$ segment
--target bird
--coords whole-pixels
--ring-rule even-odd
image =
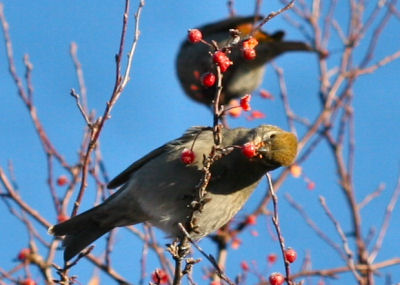
[[[297,154],[297,139],[295,135],[272,125],[261,125],[255,128],[221,128],[220,133],[220,143],[215,145],[213,127],[191,127],[180,137],[165,144],[142,157],[109,182],[108,188],[120,188],[102,203],[68,220],[50,227],[48,232],[55,236],[64,236],[64,260],[67,262],[97,239],[114,228],[147,222],[162,230],[171,238],[184,237],[179,224],[185,225],[192,212],[196,228],[188,234],[194,240],[199,240],[223,226],[240,210],[265,174],[281,166],[288,166],[294,161]],[[222,155],[211,164],[209,170],[211,175],[204,196],[204,204],[201,210],[196,211],[190,206],[194,200],[204,173],[204,158],[209,156],[213,149]],[[190,153],[189,160],[183,159],[183,153]],[[248,150],[254,150],[249,145],[254,147],[255,152],[249,155]]]
[[[243,57],[239,48],[233,48],[231,52],[228,56],[233,63],[226,72],[223,73],[222,86],[222,90],[219,102],[223,105],[228,105],[232,99],[241,97],[252,92],[260,86],[265,72],[267,62],[286,52],[295,51],[316,51],[311,46],[304,42],[298,41],[286,41],[283,39],[285,34],[282,30],[269,34],[261,30],[257,30],[253,37],[259,42],[255,48],[256,56],[253,60],[248,60]],[[216,84],[210,87],[208,87],[202,84],[202,76],[208,72],[215,72],[215,68],[211,54],[214,48],[208,45],[201,43],[193,43],[185,39],[179,49],[176,59],[176,72],[181,86],[186,94],[192,99],[208,106],[212,104],[216,93]],[[248,38],[254,25],[255,20],[255,16],[232,16],[232,17],[197,28],[202,34],[202,38],[209,43],[215,41],[220,48],[228,44],[232,39],[230,29],[235,29],[239,31],[242,40]]]

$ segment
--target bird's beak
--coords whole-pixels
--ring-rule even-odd
[[[270,149],[268,145],[264,145],[257,149],[257,152],[263,156],[266,156],[270,151]]]

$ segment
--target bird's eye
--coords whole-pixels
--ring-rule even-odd
[[[271,134],[270,137],[270,139],[272,139],[277,135],[275,134]]]

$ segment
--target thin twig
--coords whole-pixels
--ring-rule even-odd
[[[79,94],[72,88],[70,92],[70,95],[76,99],[76,103],[79,110],[89,128],[91,128],[93,124],[90,119],[88,114],[87,113],[85,106],[81,104],[81,102]]]
[[[269,187],[269,191],[271,194],[274,209],[273,214],[272,220],[277,234],[285,267],[286,275],[286,282],[290,285],[294,284],[291,280],[290,273],[290,263],[285,257],[285,252],[286,248],[285,245],[285,241],[281,232],[280,224],[279,220],[278,203],[278,198],[274,190],[272,181],[271,177],[269,173],[266,174],[266,175],[268,182]]]
[[[374,247],[371,252],[367,260],[371,263],[374,261],[378,254],[381,248],[389,226],[391,218],[395,205],[396,205],[400,195],[400,175],[399,175],[397,183],[397,185],[394,191],[391,199],[389,203],[386,208],[385,214],[383,219],[383,223],[380,230]]]
[[[280,90],[281,97],[284,107],[287,120],[289,127],[291,132],[296,133],[296,129],[294,123],[294,118],[295,116],[293,112],[290,107],[288,96],[288,93],[284,76],[284,70],[274,63],[272,63],[272,65],[278,77]]]
[[[70,54],[74,64],[78,81],[80,93],[82,97],[82,109],[86,115],[89,111],[88,110],[87,93],[87,90],[84,78],[83,70],[77,54],[78,49],[78,45],[74,42],[73,41],[70,45]]]
[[[20,98],[21,98],[29,112],[30,116],[45,152],[50,153],[55,156],[62,166],[69,169],[69,165],[68,164],[55,148],[48,137],[40,120],[37,114],[36,108],[33,104],[33,89],[31,80],[31,76],[32,64],[29,60],[29,58],[26,54],[25,59],[25,63],[27,71],[27,75],[26,75],[28,87],[28,93],[26,92],[22,81],[20,77],[18,76],[14,60],[13,48],[12,43],[9,32],[9,26],[4,14],[4,11],[2,3],[0,3],[0,21],[2,26],[6,48],[7,54],[8,65],[9,71],[17,87],[18,93]]]
[[[349,244],[346,236],[340,224],[336,218],[334,216],[328,207],[326,203],[326,199],[322,196],[320,196],[319,199],[322,206],[326,214],[335,226],[336,230],[340,237],[342,241],[344,250],[347,255],[346,261],[353,274],[360,284],[362,284],[362,279],[360,275],[356,270],[356,269],[353,257],[354,255],[349,246]]]
[[[235,16],[236,14],[236,12],[234,8],[234,0],[228,0],[227,3],[227,5],[230,17],[231,16]]]
[[[21,198],[9,181],[6,175],[1,167],[0,168],[0,180],[4,186],[11,199],[21,208],[47,229],[51,226],[51,223],[49,222],[40,214]]]
[[[341,267],[325,269],[316,270],[304,271],[294,274],[291,276],[293,280],[303,277],[308,276],[322,276],[326,277],[335,278],[336,274],[345,273],[351,271],[351,268],[347,266],[343,267]],[[392,258],[394,259],[389,259],[381,262],[370,265],[358,264],[355,265],[356,270],[363,272],[367,271],[369,269],[375,272],[381,269],[400,264],[400,258]]]
[[[72,212],[71,217],[76,215],[87,186],[87,179],[89,163],[91,154],[95,147],[105,123],[110,117],[111,110],[119,98],[130,78],[129,76],[132,65],[133,57],[139,37],[140,32],[139,28],[139,24],[141,12],[144,5],[144,0],[140,1],[138,9],[135,15],[135,36],[128,56],[126,69],[123,78],[121,75],[121,63],[123,54],[129,15],[129,6],[130,1],[126,0],[124,13],[119,52],[116,58],[116,78],[113,92],[110,99],[107,103],[102,117],[99,118],[93,127],[91,136],[84,159],[82,169],[82,179],[80,188]]]
[[[179,226],[181,231],[183,232],[185,236],[192,245],[213,265],[214,269],[215,268],[218,275],[218,276],[229,284],[231,285],[235,285],[235,283],[229,279],[218,265],[217,261],[215,259],[212,255],[208,254],[195,242],[191,239],[189,234],[185,228],[180,222],[178,225]]]
[[[254,33],[258,30],[262,28],[261,27],[275,17],[284,12],[287,10],[291,9],[294,5],[295,0],[292,0],[285,6],[277,11],[273,12],[272,12],[269,14],[259,23],[257,25],[254,29],[252,33]]]
[[[299,204],[287,193],[286,192],[285,197],[292,207],[302,216],[305,221],[310,227],[310,228],[314,230],[318,236],[330,246],[340,255],[343,260],[346,260],[346,255],[338,244],[333,241],[327,234],[319,228],[316,224],[308,215],[305,211],[303,207]]]
[[[359,210],[360,210],[366,206],[368,204],[374,199],[379,196],[385,190],[386,186],[384,183],[380,183],[376,190],[366,196],[358,205]]]

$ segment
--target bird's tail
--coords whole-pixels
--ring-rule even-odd
[[[76,255],[94,241],[112,229],[114,226],[108,223],[101,222],[102,211],[104,212],[101,205],[94,208],[72,218],[62,223],[53,226],[49,228],[48,232],[53,235],[58,236],[65,236],[63,244],[65,247],[64,256],[64,260],[67,261]]]

